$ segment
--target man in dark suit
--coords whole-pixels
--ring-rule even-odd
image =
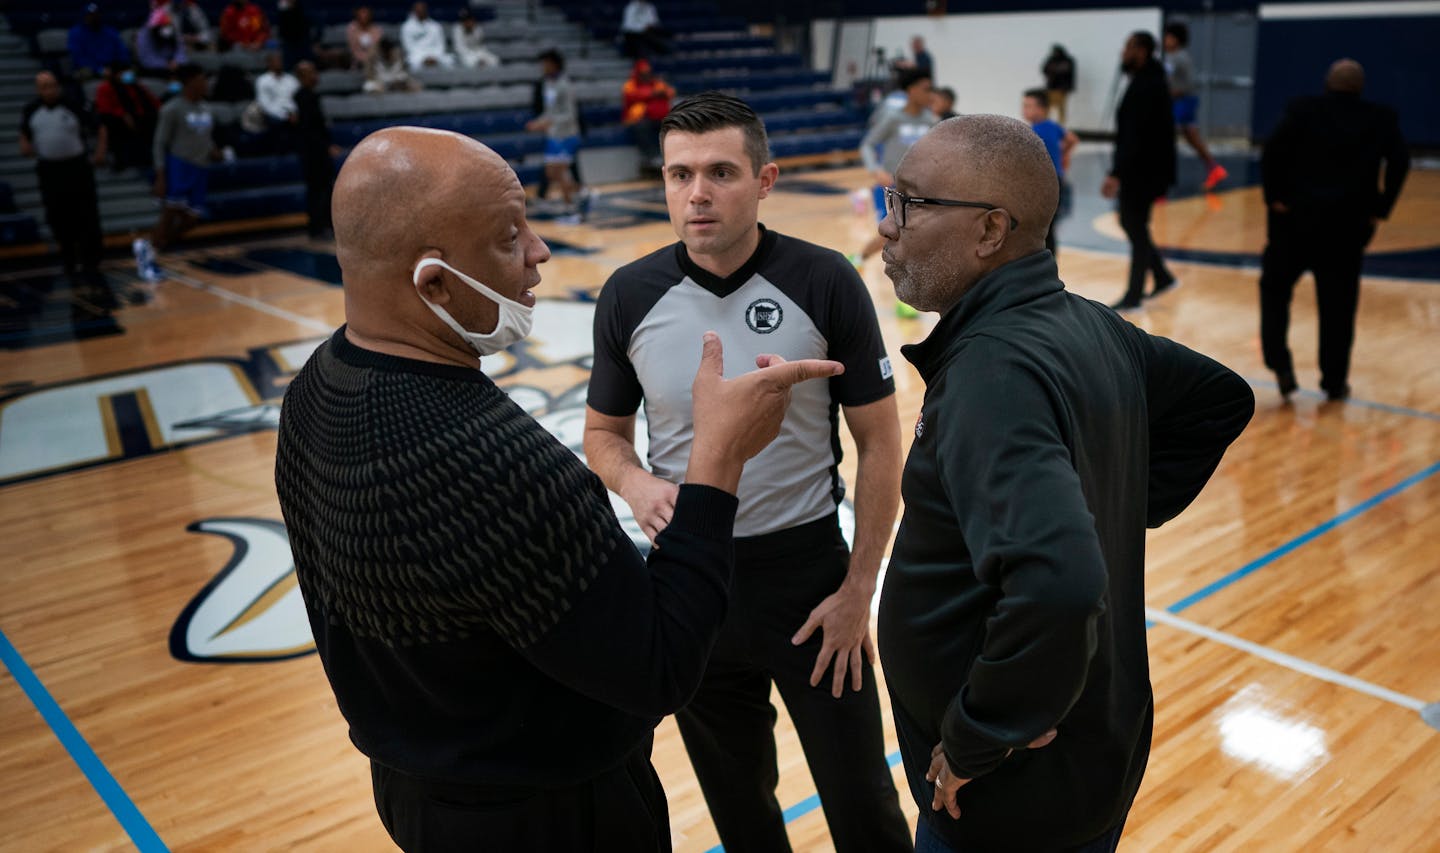
[[[1176,177],[1175,134],[1171,98],[1164,69],[1155,56],[1156,39],[1149,32],[1139,31],[1130,34],[1122,53],[1122,70],[1132,78],[1116,114],[1116,138],[1112,168],[1101,189],[1106,199],[1118,196],[1120,224],[1132,246],[1128,287],[1123,299],[1111,306],[1120,312],[1132,311],[1141,308],[1146,272],[1154,273],[1153,297],[1174,287],[1177,281],[1167,268],[1150,236],[1149,219],[1156,199],[1164,196]]]
[[[1290,303],[1297,280],[1307,268],[1315,277],[1319,325],[1319,359],[1321,386],[1331,400],[1344,400],[1349,394],[1348,376],[1363,254],[1379,223],[1391,213],[1411,163],[1394,109],[1361,100],[1365,73],[1358,62],[1342,58],[1328,69],[1325,94],[1294,100],[1265,146],[1262,161],[1264,199],[1268,209],[1268,243],[1263,255],[1260,288],[1262,349],[1266,366],[1275,373],[1281,395],[1287,398],[1298,386],[1287,341]],[[1382,160],[1384,164],[1383,190],[1379,179]]]
[[[317,90],[318,73],[314,64],[307,60],[299,63],[295,70],[301,87],[295,96],[297,137],[307,200],[307,231],[312,238],[327,238],[333,235],[331,216],[332,194],[336,176],[334,161],[343,151],[333,143]]]

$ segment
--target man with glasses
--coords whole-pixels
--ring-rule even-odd
[[[1152,721],[1143,593],[1145,529],[1173,518],[1195,498],[1254,410],[1247,383],[1223,366],[1172,341],[1147,335],[1102,305],[1066,292],[1044,240],[1059,197],[1054,171],[1043,142],[1022,121],[980,114],[943,121],[913,147],[898,167],[880,231],[887,241],[882,254],[899,299],[942,316],[926,341],[902,349],[927,386],[902,480],[904,512],[882,591],[878,637],[909,787],[921,814],[915,843],[918,853],[958,850],[1114,850],[1146,764]]]

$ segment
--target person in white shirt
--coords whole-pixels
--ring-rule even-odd
[[[428,67],[454,68],[455,57],[446,50],[446,43],[443,26],[428,15],[428,3],[418,2],[413,5],[412,13],[401,26],[401,42],[411,70],[416,71]]]
[[[623,10],[620,31],[625,55],[633,59],[645,57],[653,53],[668,53],[669,49],[665,39],[665,31],[661,28],[659,15],[654,4],[645,0],[631,0]]]
[[[269,123],[290,123],[297,110],[294,97],[300,86],[297,79],[284,71],[280,54],[271,52],[266,58],[267,71],[255,80],[256,101]]]
[[[458,16],[459,20],[452,27],[452,45],[459,64],[464,68],[493,67],[500,65],[500,60],[495,54],[484,47],[484,35],[483,31],[468,8],[462,8]]]

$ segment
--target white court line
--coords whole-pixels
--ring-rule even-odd
[[[258,311],[286,320],[323,334],[328,335],[335,331],[335,326],[264,302],[175,272],[169,269],[164,269],[166,278],[246,306]]]
[[[1358,691],[1420,713],[1428,704],[1423,701],[1319,665],[1199,624],[1159,609],[1146,606],[1145,611],[1149,619],[1211,640],[1251,654],[1291,670]]]

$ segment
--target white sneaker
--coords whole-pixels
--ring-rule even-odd
[[[582,216],[578,213],[571,213],[556,217],[555,222],[561,225],[578,225],[582,223]]]
[[[136,238],[132,244],[132,251],[135,259],[138,275],[143,279],[151,281],[150,275],[156,263],[156,253],[150,241],[144,238]]]
[[[165,280],[167,277],[163,269],[153,259],[147,266],[142,269],[140,274],[142,279],[149,283],[156,283]]]

